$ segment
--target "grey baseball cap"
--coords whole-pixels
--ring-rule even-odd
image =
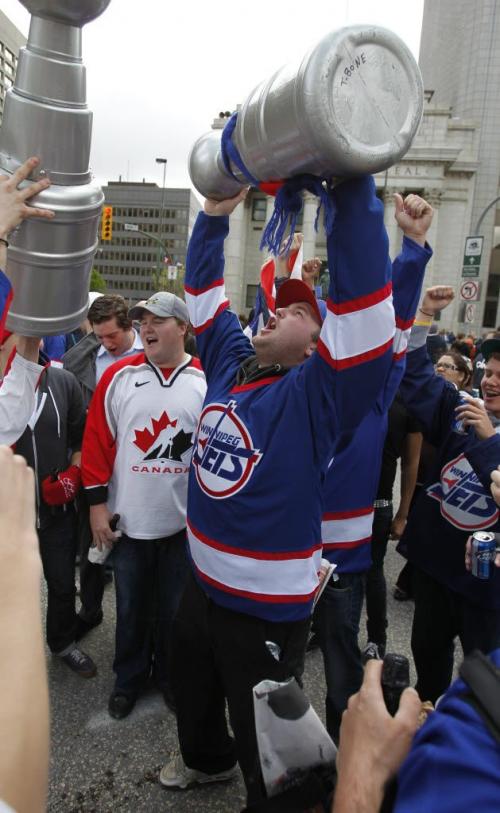
[[[140,319],[145,310],[161,318],[174,317],[184,322],[189,322],[189,316],[187,307],[184,301],[174,294],[170,292],[161,291],[152,295],[148,300],[140,302],[129,310],[128,314],[131,319]]]

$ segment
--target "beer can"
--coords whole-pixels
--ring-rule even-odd
[[[496,543],[494,534],[489,532],[478,531],[473,534],[472,541],[472,566],[471,571],[473,576],[485,580],[490,577],[491,569],[491,564],[495,556]]]
[[[454,415],[452,425],[452,430],[459,434],[466,434],[471,427],[464,425],[463,419],[459,419]],[[461,394],[460,400],[457,405],[457,408],[468,403],[470,399],[465,397]]]

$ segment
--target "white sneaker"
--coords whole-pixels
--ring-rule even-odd
[[[185,789],[192,785],[227,781],[236,776],[239,767],[236,765],[229,769],[215,774],[209,774],[187,767],[184,762],[180,753],[175,753],[167,764],[161,770],[159,779],[161,784],[166,787],[174,788]]]

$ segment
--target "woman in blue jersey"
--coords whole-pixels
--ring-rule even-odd
[[[454,296],[451,287],[436,286],[427,290],[410,337],[406,372],[400,389],[409,409],[421,422],[425,439],[436,447],[436,461],[411,514],[403,538],[409,560],[414,567],[413,584],[415,611],[412,632],[412,649],[418,677],[416,688],[422,698],[434,701],[445,691],[451,681],[455,636],[459,637],[465,654],[476,648],[487,653],[500,645],[500,572],[496,570],[490,581],[476,579],[464,566],[464,549],[468,536],[477,530],[500,530],[499,511],[490,493],[490,473],[500,462],[500,437],[495,429],[500,423],[500,341],[485,342],[486,369],[481,387],[484,402],[461,395],[456,386],[437,374],[426,350],[426,337],[435,314],[447,306]]]

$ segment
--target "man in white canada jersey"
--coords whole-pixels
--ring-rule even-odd
[[[130,309],[130,318],[139,320],[144,351],[115,363],[105,371],[97,387],[89,409],[82,453],[82,474],[88,500],[94,544],[112,546],[116,585],[117,621],[114,669],[117,678],[108,705],[110,716],[119,719],[130,713],[151,672],[167,703],[171,705],[168,669],[170,631],[188,569],[186,550],[186,516],[187,482],[194,434],[206,391],[205,377],[198,360],[184,352],[184,339],[189,319],[185,303],[170,292],[158,292],[142,305]],[[109,525],[112,514],[118,514],[121,537],[117,540]]]

